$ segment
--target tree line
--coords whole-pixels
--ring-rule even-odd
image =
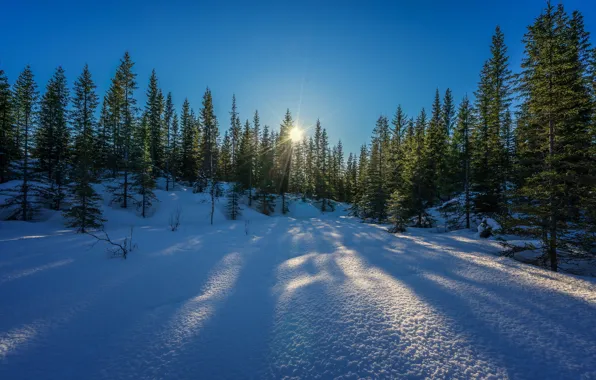
[[[207,88],[198,112],[185,100],[179,113],[174,107],[172,94],[163,95],[155,70],[150,75],[145,106],[139,107],[134,96],[139,88],[132,58],[126,52],[101,103],[89,69],[86,65],[70,91],[63,68],[58,67],[40,97],[31,68],[27,66],[12,86],[0,69],[0,182],[18,178],[18,186],[3,190],[13,219],[32,220],[38,202],[60,211],[66,198],[70,204],[64,211],[69,225],[82,231],[102,225],[100,199],[92,184],[111,178],[112,202],[124,208],[136,205],[144,218],[155,199],[156,178],[165,178],[166,191],[181,182],[199,192],[209,192],[213,200],[222,194],[221,182],[230,183],[228,194],[228,213],[233,220],[241,214],[241,198],[266,215],[273,212],[278,196],[283,214],[288,211],[287,193],[296,193],[315,200],[323,212],[333,209],[336,201],[351,203],[351,213],[367,221],[392,222],[394,231],[404,230],[408,224],[426,228],[434,222],[426,210],[458,196],[465,227],[470,229],[472,215],[495,217],[506,230],[520,226],[543,240],[553,270],[557,270],[557,249],[586,253],[593,252],[596,219],[596,55],[580,11],[568,13],[563,6],[548,4],[523,37],[525,50],[520,72],[513,74],[502,29],[496,27],[473,99],[465,96],[457,105],[450,90],[436,91],[429,114],[424,108],[414,117],[408,117],[400,105],[392,118],[378,117],[369,143],[345,159],[341,141],[331,147],[326,131],[317,120],[312,135],[293,142],[290,136],[295,123],[288,109],[277,130],[261,124],[258,111],[242,123],[233,95],[228,127],[220,137],[220,123],[214,111],[211,91]]]

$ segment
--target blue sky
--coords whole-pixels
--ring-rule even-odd
[[[544,0],[436,0],[340,2],[306,1],[295,2],[193,1],[53,1],[2,0],[0,63],[12,83],[26,64],[31,64],[40,87],[44,87],[56,66],[63,65],[71,84],[88,62],[102,97],[125,49],[129,51],[136,64],[139,86],[137,97],[142,104],[151,69],[156,68],[162,90],[172,92],[178,110],[186,96],[197,110],[205,87],[211,87],[221,130],[228,127],[232,93],[236,94],[241,118],[248,118],[258,108],[263,122],[276,128],[288,107],[303,126],[312,125],[318,116],[334,142],[341,138],[347,151],[354,151],[369,138],[379,114],[391,116],[399,103],[409,115],[416,115],[422,107],[430,107],[436,87],[442,92],[450,86],[457,100],[474,91],[483,61],[488,58],[490,40],[497,23],[504,30],[514,69],[518,68],[523,51],[521,41],[526,28],[546,5]],[[596,32],[596,6],[587,0],[564,1],[567,10],[579,9],[584,14],[588,31]]]

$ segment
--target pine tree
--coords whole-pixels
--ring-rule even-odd
[[[399,188],[399,187],[403,181],[402,176],[403,163],[402,144],[403,136],[407,121],[407,117],[400,104],[399,105],[392,121],[393,129],[391,132],[391,140],[389,156],[390,170],[388,182],[389,188],[394,190]]]
[[[274,182],[272,177],[274,165],[274,154],[272,140],[269,133],[269,128],[266,124],[263,129],[259,155],[260,159],[260,181],[258,194],[258,208],[260,212],[266,215],[273,213],[275,205],[272,194],[275,190]]]
[[[59,210],[61,203],[65,196],[65,189],[67,177],[67,169],[69,158],[69,147],[70,133],[68,125],[68,113],[69,93],[63,68],[58,67],[46,87],[46,91],[41,100],[38,128],[35,135],[35,149],[33,153],[37,159],[37,166],[38,170],[45,173],[46,177],[42,182],[47,182],[47,187],[40,188],[42,196],[49,202],[52,209]]]
[[[502,166],[504,150],[501,138],[501,133],[508,113],[511,100],[512,75],[509,66],[509,60],[503,34],[498,26],[492,39],[491,50],[491,57],[485,64],[482,71],[479,86],[476,95],[477,125],[472,134],[473,144],[475,146],[472,164],[473,189],[478,194],[475,198],[475,206],[476,212],[485,213],[500,213],[503,206],[503,170]]]
[[[220,175],[220,179],[225,182],[230,182],[232,177],[232,172],[231,174],[232,166],[231,159],[232,153],[232,149],[231,140],[227,129],[224,134],[219,156],[219,163],[218,163]]]
[[[523,182],[519,192],[522,200],[522,209],[527,216],[528,221],[540,229],[545,249],[553,272],[558,270],[558,249],[568,245],[566,231],[572,223],[581,219],[581,196],[587,189],[586,184],[589,173],[594,164],[590,152],[593,142],[589,130],[593,112],[587,75],[587,58],[589,49],[588,36],[583,27],[583,21],[579,13],[574,13],[570,20],[562,5],[555,7],[549,2],[543,12],[529,28],[524,38],[525,50],[520,81],[520,86],[523,97],[524,124],[519,132],[519,164],[529,176]]]
[[[422,109],[414,125],[410,124],[407,135],[407,157],[404,167],[404,180],[407,184],[408,190],[401,193],[409,198],[407,201],[411,208],[411,214],[417,216],[415,225],[418,227],[431,227],[432,221],[426,212],[426,208],[430,206],[431,199],[434,192],[434,183],[431,179],[432,173],[428,164],[428,147],[426,134],[427,130],[427,117],[425,109]]]
[[[315,161],[315,145],[312,135],[308,138],[305,136],[302,144],[305,155],[305,175],[306,177],[304,191],[306,197],[313,197],[315,193],[316,174]]]
[[[94,150],[97,155],[94,161],[94,176],[99,177],[105,170],[110,168],[113,155],[113,148],[112,146],[113,138],[112,134],[113,130],[110,124],[110,120],[109,107],[107,97],[104,97],[97,126],[98,132],[95,137],[94,144]]]
[[[8,197],[3,206],[11,210],[11,214],[8,219],[20,219],[26,221],[32,220],[34,211],[33,202],[31,198],[31,187],[30,183],[31,171],[29,160],[30,154],[32,150],[32,134],[36,124],[36,120],[35,116],[38,108],[38,99],[39,97],[36,84],[30,66],[27,66],[19,76],[13,88],[14,100],[13,106],[15,127],[15,141],[18,152],[16,156],[23,159],[19,163],[17,171],[22,180],[21,184],[4,192]]]
[[[290,131],[293,127],[294,123],[289,109],[288,108],[280,127],[280,132],[277,140],[278,142],[276,149],[277,156],[277,160],[279,167],[279,173],[280,177],[279,184],[279,193],[282,199],[282,213],[285,214],[288,212],[288,206],[286,200],[286,194],[289,190],[289,186],[291,170],[293,145],[290,136]]]
[[[435,94],[435,98],[432,108],[432,113],[427,132],[425,136],[426,140],[426,149],[427,169],[429,172],[428,181],[429,179],[429,192],[427,201],[430,206],[438,200],[442,200],[441,197],[444,191],[443,186],[443,180],[446,176],[447,162],[447,129],[443,124],[441,116],[442,112],[442,107],[438,88]]]
[[[248,197],[249,207],[252,203],[253,173],[253,162],[254,164],[253,149],[254,139],[252,135],[252,129],[249,121],[246,120],[244,129],[241,136],[238,157],[237,173],[236,176],[239,185],[239,190],[242,191],[248,190]]]
[[[15,138],[13,128],[13,108],[12,99],[13,95],[7,78],[3,70],[0,68],[0,183],[6,182],[11,177],[10,168],[12,161],[17,158],[17,147],[15,143]]]
[[[174,142],[173,123],[175,112],[171,93],[168,93],[164,107],[164,116],[163,120],[165,132],[165,142],[164,153],[166,185],[166,191],[169,191],[171,182],[174,186],[174,183],[176,176],[175,167],[176,169],[176,159],[174,155],[173,148],[176,143]],[[176,126],[176,133],[177,131],[177,124]]]
[[[92,79],[88,66],[86,64],[82,73],[74,84],[74,95],[72,101],[72,110],[71,115],[74,132],[74,147],[71,176],[74,184],[71,188],[71,194],[72,200],[70,208],[64,212],[67,227],[76,227],[78,232],[84,233],[91,229],[100,227],[104,221],[100,206],[101,198],[91,185],[95,178],[94,160],[98,158],[96,147],[95,111],[98,105],[98,97],[95,91],[96,87]]]
[[[110,97],[112,118],[111,122],[114,128],[114,144],[115,164],[114,168],[122,170],[123,180],[117,186],[110,189],[113,194],[112,203],[119,203],[122,208],[127,208],[129,200],[133,199],[131,192],[131,185],[129,176],[134,168],[133,157],[134,152],[133,137],[136,133],[136,116],[137,110],[134,96],[134,92],[137,88],[136,75],[133,71],[134,64],[131,59],[129,53],[125,52],[112,84]]]
[[[213,181],[215,178],[218,170],[217,166],[218,162],[218,143],[219,137],[218,122],[214,112],[211,92],[209,88],[207,88],[204,95],[200,114],[200,118],[203,130],[201,151],[202,157],[201,159],[202,163],[201,177]]]
[[[242,210],[239,203],[239,198],[242,191],[242,187],[240,183],[233,183],[230,188],[228,192],[228,198],[227,209],[228,217],[232,220],[237,220],[241,215]]]
[[[363,196],[360,201],[361,203],[360,208],[365,218],[371,218],[379,222],[384,221],[387,216],[387,202],[388,198],[387,187],[390,176],[390,172],[388,162],[388,157],[390,154],[390,138],[388,121],[386,117],[381,116],[377,121],[372,137],[370,155],[368,162],[367,174],[365,186],[363,190]]]
[[[140,199],[137,203],[137,207],[141,212],[141,216],[144,218],[148,216],[149,211],[153,204],[157,199],[153,191],[155,187],[155,181],[153,177],[153,164],[151,158],[152,140],[153,136],[152,131],[151,121],[148,113],[144,113],[140,127],[137,130],[137,135],[135,139],[136,144],[134,148],[135,160],[134,158],[135,166],[133,188],[140,195]]]
[[[230,113],[230,133],[229,133],[231,141],[231,154],[232,176],[232,180],[236,180],[236,175],[238,172],[237,164],[238,165],[237,161],[239,153],[241,133],[241,124],[239,116],[237,111],[236,100],[235,95],[233,95],[232,104],[232,109]]]
[[[470,187],[470,177],[471,155],[470,135],[473,123],[473,112],[468,97],[465,96],[459,106],[456,128],[453,135],[454,159],[454,181],[455,189],[463,192],[465,197],[464,202],[464,208],[466,224],[466,228],[470,229],[470,214],[471,210]]]
[[[261,172],[260,166],[261,162],[259,155],[260,149],[260,140],[261,136],[260,123],[260,119],[259,114],[256,109],[253,118],[253,129],[252,131],[253,143],[251,147],[252,151],[253,163],[253,178],[252,183],[256,185],[260,184],[261,180],[260,176]],[[249,205],[253,202],[249,199]]]
[[[409,208],[407,202],[408,198],[400,193],[397,189],[391,195],[388,201],[387,210],[388,208],[388,218],[392,226],[389,230],[390,233],[405,232],[409,219]]]
[[[182,137],[181,146],[181,178],[185,181],[191,182],[195,180],[199,171],[200,154],[198,130],[187,98],[185,100],[182,107],[181,122]]]
[[[169,170],[171,174],[172,186],[173,190],[180,174],[181,163],[181,156],[180,152],[182,143],[181,144],[180,135],[178,117],[177,113],[174,111],[172,118],[170,137]]]
[[[159,88],[157,76],[154,69],[151,74],[147,94],[147,101],[145,106],[145,110],[147,117],[151,136],[150,145],[151,160],[156,168],[160,170],[165,169],[165,154],[167,141],[164,118],[164,101],[162,92]]]
[[[453,129],[456,121],[456,116],[455,107],[451,90],[448,88],[445,93],[441,112],[441,124],[445,130],[444,132],[445,144],[445,156],[442,163],[441,170],[441,175],[439,179],[439,188],[442,199],[450,199],[457,188],[456,180],[457,174],[457,166],[454,160],[454,148],[452,142]]]

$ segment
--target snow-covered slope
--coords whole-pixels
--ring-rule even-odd
[[[221,215],[212,227],[205,218],[208,203],[201,203],[193,193],[178,192],[159,194],[162,201],[152,218],[136,221],[135,240],[139,247],[125,260],[106,260],[105,246],[84,235],[76,235],[52,223],[2,222],[0,228],[0,379],[11,379],[296,378],[488,378],[575,379],[596,377],[596,284],[590,280],[552,273],[508,259],[491,255],[499,249],[497,242],[477,239],[473,231],[438,234],[413,228],[408,234],[394,236],[379,228],[345,217],[319,215],[315,218],[265,217],[230,222]],[[113,210],[109,230],[114,238],[126,235],[131,211]],[[169,232],[166,217],[178,201],[184,208],[181,230]]]

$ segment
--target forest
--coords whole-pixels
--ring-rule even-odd
[[[11,185],[2,187],[4,219],[35,221],[37,212],[43,208],[63,211],[69,226],[83,233],[100,227],[104,221],[99,198],[92,184],[110,180],[113,207],[137,207],[145,218],[156,199],[153,193],[158,178],[165,178],[165,191],[183,183],[197,192],[209,192],[213,201],[224,194],[223,183],[233,184],[226,188],[229,218],[236,219],[241,213],[240,198],[246,198],[249,206],[267,215],[272,214],[276,197],[282,201],[282,212],[287,211],[286,193],[316,200],[322,212],[334,209],[336,202],[350,203],[350,213],[368,223],[391,223],[391,232],[403,232],[409,227],[433,227],[434,220],[427,210],[455,199],[450,205],[458,216],[450,228],[471,228],[475,220],[487,217],[497,220],[503,231],[540,238],[552,270],[556,272],[558,251],[580,256],[596,256],[596,53],[580,12],[567,12],[562,5],[548,4],[523,35],[524,54],[521,67],[511,67],[504,32],[497,26],[480,72],[476,92],[456,101],[448,88],[429,95],[430,107],[409,114],[397,104],[395,114],[371,120],[372,136],[357,152],[344,152],[341,140],[334,144],[319,120],[299,139],[291,110],[286,111],[279,126],[261,125],[258,110],[244,120],[237,111],[235,95],[228,115],[215,115],[211,90],[206,88],[201,105],[190,105],[187,99],[178,111],[173,105],[177,95],[162,90],[155,70],[146,83],[146,104],[136,102],[141,80],[135,72],[135,64],[128,51],[122,57],[107,92],[101,98],[87,65],[70,86],[65,72],[60,66],[41,92],[31,67],[26,66],[12,85],[0,67],[0,182]]]

